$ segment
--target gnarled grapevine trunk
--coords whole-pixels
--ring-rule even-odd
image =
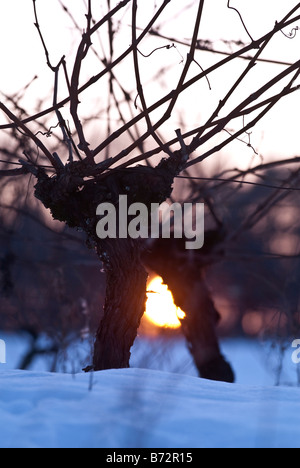
[[[147,274],[141,262],[139,244],[130,239],[108,239],[101,242],[100,254],[103,261],[106,273],[106,297],[104,309],[104,315],[97,332],[94,348],[93,370],[101,370],[113,368],[125,368],[129,367],[130,351],[136,337],[139,324],[145,310]]]
[[[174,177],[182,171],[182,166],[186,161],[186,157],[179,152],[172,153],[172,157],[164,159],[155,168],[143,166],[115,170],[102,174],[103,168],[99,168],[100,174],[95,175],[96,168],[88,163],[70,162],[66,167],[62,167],[56,176],[50,177],[42,171],[38,177],[38,182],[35,187],[35,196],[51,211],[53,218],[64,222],[70,227],[85,231],[90,246],[97,248],[98,255],[103,263],[106,275],[106,296],[104,313],[97,332],[94,348],[93,366],[84,370],[98,370],[129,367],[130,349],[134,342],[141,319],[145,310],[147,274],[141,260],[141,245],[139,240],[133,240],[129,236],[123,240],[122,235],[99,238],[97,231],[98,220],[97,216],[99,204],[108,203],[113,207],[122,231],[128,228],[128,218],[120,216],[123,212],[120,203],[120,196],[126,196],[128,206],[137,202],[146,206],[150,217],[152,203],[160,204],[171,196]]]
[[[231,368],[222,355],[220,349],[216,330],[220,317],[214,305],[204,279],[199,271],[195,277],[190,271],[181,280],[181,288],[182,292],[178,294],[175,289],[171,287],[174,292],[175,302],[185,311],[186,315],[182,322],[182,330],[186,338],[189,349],[192,355],[200,376],[207,379],[234,382],[234,375]]]
[[[182,249],[182,240],[159,239],[153,242],[151,250],[144,255],[144,260],[149,269],[161,276],[172,292],[176,305],[182,309],[186,315],[181,321],[183,334],[185,335],[189,349],[200,376],[207,379],[234,382],[234,375],[231,367],[222,356],[218,342],[217,327],[220,317],[215,307],[205,282],[203,271],[204,265],[203,260],[198,252],[192,253]],[[209,240],[205,249],[209,249]]]

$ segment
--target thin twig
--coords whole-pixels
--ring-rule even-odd
[[[232,116],[232,120],[246,116],[271,103],[275,99],[284,97],[296,92],[300,90],[300,86],[295,86],[288,90],[286,89],[279,93],[263,101],[252,106],[242,110],[238,113],[236,115]],[[141,155],[131,159],[127,162],[118,167],[124,168],[150,158],[160,153],[161,149],[157,147],[153,149],[146,152]],[[216,120],[208,126],[207,125],[207,130],[212,127],[219,125],[223,127],[227,126],[227,117]],[[183,138],[186,139],[193,136],[204,129],[204,125],[200,125],[202,126],[187,132],[183,135]],[[170,147],[178,143],[178,138],[177,138],[165,143]],[[243,128],[245,129],[245,125]]]
[[[262,203],[260,203],[235,232],[231,235],[229,240],[233,240],[237,238],[241,233],[245,231],[253,228],[271,209],[274,206],[280,201],[287,197],[292,190],[292,187],[288,190],[284,191],[283,188],[285,185],[293,183],[298,184],[299,180],[300,170],[296,169],[287,179],[283,181],[281,186],[276,189],[267,199],[264,199]],[[294,188],[297,190],[297,187]]]
[[[274,107],[284,94],[284,91],[291,89],[293,83],[300,72],[300,60],[271,80],[241,103],[225,118],[226,125],[232,120],[233,116],[242,111],[246,107],[256,100],[283,79],[296,70],[296,73],[289,84],[275,99],[271,101],[267,107],[254,119],[250,122],[241,130],[237,132],[228,139],[205,153],[205,154],[194,159],[194,160],[187,163],[186,167],[188,167],[202,161],[212,154],[220,150],[245,132],[253,127]],[[193,152],[207,141],[220,132],[224,127],[221,123],[215,127],[215,128],[199,139],[196,137],[190,146],[190,151]]]
[[[234,10],[239,16],[245,30],[252,42],[254,42],[254,40],[246,26],[241,14],[237,9],[231,6],[230,5],[230,0],[228,0],[227,7],[230,9]]]
[[[205,71],[191,79],[182,86],[182,92],[190,87],[201,79],[208,76],[211,73],[222,67],[229,62],[253,49],[255,45],[251,44],[236,52],[212,66]],[[123,133],[129,129],[132,125],[136,125],[141,119],[145,117],[144,112],[141,112],[139,116],[136,117],[126,124],[125,126],[114,133],[93,151],[95,155],[104,149],[106,145],[111,143]],[[141,137],[136,146],[132,145],[114,157],[112,159],[112,164],[116,163],[128,155],[143,141],[150,135],[147,133]],[[151,113],[172,99],[175,93],[172,91],[164,97],[148,108],[148,112]],[[275,27],[272,31],[256,41],[255,49],[257,44],[261,44],[280,31],[279,27]],[[154,125],[154,129],[158,128],[167,117],[166,114],[162,120]],[[287,20],[288,23],[292,23],[300,19],[300,15],[291,20]],[[283,22],[277,23],[282,26]],[[300,3],[298,7],[300,9]]]
[[[138,55],[138,51],[136,43],[137,43],[136,27],[137,13],[137,0],[133,0],[132,13],[132,36],[133,54],[135,75],[137,87],[138,94],[140,98],[142,104],[142,108],[145,115],[145,119],[148,127],[148,131],[161,149],[169,155],[172,154],[169,149],[165,146],[156,133],[152,125],[147,106],[140,74]]]
[[[34,14],[35,18],[35,22],[34,24],[38,31],[44,50],[48,67],[54,72],[56,67],[55,67],[51,64],[49,51],[48,50],[42,33],[41,30],[38,19],[37,10],[36,4],[37,0],[32,0],[33,2]]]
[[[91,26],[91,2],[89,5],[89,13],[87,16],[87,31],[83,34],[81,43],[78,48],[72,74],[70,90],[70,108],[72,116],[80,142],[78,146],[86,155],[87,159],[90,163],[94,163],[94,154],[89,148],[89,144],[86,140],[81,122],[78,116],[79,95],[80,91],[79,84],[79,79],[83,60],[85,59],[92,44],[91,37],[121,9],[128,4],[130,0],[124,0],[92,27]],[[108,66],[105,70],[108,71]]]
[[[19,169],[12,169],[4,170],[0,170],[0,177],[11,177],[25,175],[30,173],[26,167],[23,167]]]
[[[191,65],[193,63],[198,39],[199,30],[203,12],[204,4],[204,0],[200,0],[193,36],[189,52],[187,56],[187,60],[185,66],[178,83],[177,87],[173,93],[171,101],[165,114],[163,119],[166,120],[170,117],[180,94],[181,94],[185,80]]]
[[[212,53],[219,55],[223,55],[227,57],[231,57],[233,52],[228,52],[213,48],[212,41],[204,41],[198,40],[196,47],[196,51],[197,50],[205,52]],[[152,35],[169,41],[186,47],[190,47],[190,43],[179,39],[180,38],[171,37],[164,35],[158,30],[153,30],[149,33]],[[258,58],[256,62],[285,66],[290,66],[292,63],[281,60],[270,59],[262,58]],[[237,59],[248,61],[252,60],[252,56],[238,55]],[[242,46],[246,47],[245,45]]]
[[[145,28],[141,34],[136,40],[136,48],[152,28],[167,6],[171,0],[164,0],[161,6],[156,13],[149,23]],[[125,59],[129,54],[133,52],[134,47],[132,44],[122,55],[111,64],[108,64],[105,70],[96,76],[91,81],[96,82],[101,78],[107,73],[111,71],[114,67]],[[136,124],[141,119],[145,118],[145,113],[143,112],[137,117],[132,120],[130,125],[128,127],[128,124],[113,135],[119,135],[116,138],[129,129],[132,126]],[[98,155],[109,144],[116,139],[112,136],[111,136],[100,144],[94,151],[94,156]],[[147,110],[150,113],[153,106]],[[138,141],[137,146],[139,146],[142,141]],[[153,127],[155,131],[157,127]],[[156,108],[160,107],[159,104]],[[137,119],[136,123],[135,119]]]
[[[54,168],[57,168],[57,164],[54,157],[37,136],[18,118],[2,103],[0,101],[0,109],[6,114],[8,118],[16,124],[16,127],[21,129],[36,145],[44,154],[47,158]]]
[[[196,142],[197,138],[200,139],[203,133],[211,124],[214,120],[219,114],[241,83],[243,81],[250,71],[255,65],[257,60],[269,43],[271,39],[269,36],[259,49],[255,56],[251,60],[241,75],[236,81],[227,94],[224,99],[222,99],[217,107],[210,117],[207,122],[203,127],[202,131],[195,137],[194,142]]]
[[[182,91],[184,91],[204,77],[215,71],[236,58],[243,58],[242,56],[253,49],[253,43],[247,46],[234,53],[212,66],[203,73],[197,75],[184,84]],[[110,71],[128,55],[132,52],[132,45],[129,49],[111,64],[104,71],[92,78],[84,85],[79,88],[78,94],[80,94],[86,90],[100,79],[105,74]],[[286,27],[300,19],[300,15],[291,19],[288,18],[300,7],[299,3],[287,16],[286,18],[276,25],[274,29],[256,41],[257,46],[258,45],[265,41],[270,34],[274,35],[284,27]],[[129,122],[98,147],[95,149],[95,155],[98,153],[115,139],[123,133],[127,131],[130,126],[134,125],[144,118],[143,112],[137,117],[136,117]],[[56,110],[56,108],[60,108],[64,106],[70,101],[70,97],[67,97],[54,107],[53,106],[30,117],[23,120],[22,122],[26,124],[41,118]],[[172,99],[173,92],[171,92],[151,106],[148,110],[150,113],[157,109]],[[139,43],[151,29],[154,23],[157,18],[153,18],[138,40]],[[13,124],[0,125],[0,130],[10,129],[16,126]],[[164,2],[162,9],[169,1]]]
[[[300,191],[300,188],[297,187],[285,186],[286,185],[280,186],[272,184],[265,184],[261,183],[242,180],[232,179],[228,179],[216,177],[199,177],[179,175],[180,176],[176,176],[176,178],[181,179],[199,181],[206,181],[217,182],[215,181],[223,182],[227,184],[235,183],[241,185],[249,185],[263,188],[279,190],[280,191],[296,192]]]

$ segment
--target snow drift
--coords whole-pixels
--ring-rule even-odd
[[[166,448],[231,447],[300,447],[300,401],[298,388],[278,387],[254,387],[236,384],[234,385],[203,380],[195,377],[152,370],[136,369],[102,371],[91,374],[55,374],[40,372],[9,370],[0,372],[0,447],[5,448]]]

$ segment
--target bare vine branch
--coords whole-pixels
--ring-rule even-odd
[[[133,54],[135,74],[138,94],[140,98],[142,105],[143,110],[148,127],[148,131],[161,149],[166,152],[170,157],[171,154],[169,150],[163,143],[155,132],[155,131],[152,125],[147,106],[140,74],[138,55],[138,50],[136,45],[137,41],[136,29],[137,9],[137,0],[133,0],[132,13],[132,34]]]
[[[240,12],[235,8],[231,6],[230,5],[230,0],[228,0],[227,6],[229,10],[230,9],[231,9],[235,11],[239,16],[243,26],[245,30],[252,42],[254,42],[254,40],[246,26],[242,16]]]
[[[56,161],[52,154],[50,152],[37,136],[9,110],[4,104],[0,102],[0,109],[6,114],[8,118],[16,124],[16,127],[21,129],[36,145],[43,153],[47,158],[51,164],[54,168],[58,169],[58,166]]]
[[[55,111],[62,134],[62,141],[68,149],[68,162],[74,162],[74,155],[79,162],[84,162],[80,152],[84,153],[87,162],[93,166],[95,175],[99,172],[95,160],[105,150],[108,158],[108,147],[121,138],[126,131],[133,141],[120,152],[107,160],[105,165],[100,164],[101,170],[114,166],[125,168],[164,152],[171,158],[173,145],[179,144],[181,151],[191,154],[208,142],[221,132],[226,130],[230,121],[259,111],[249,122],[218,145],[212,147],[203,154],[187,162],[185,168],[194,166],[247,132],[272,109],[279,100],[297,91],[299,87],[294,85],[299,73],[300,61],[288,65],[283,62],[277,62],[288,67],[259,89],[254,91],[251,95],[223,117],[219,116],[256,64],[262,60],[262,55],[275,35],[298,21],[300,16],[295,16],[300,7],[300,3],[291,9],[282,20],[277,22],[272,30],[257,40],[253,40],[239,11],[228,0],[227,7],[237,12],[245,29],[252,42],[248,45],[242,44],[240,49],[206,69],[201,68],[201,72],[189,79],[187,77],[193,62],[198,63],[195,57],[196,50],[204,50],[199,37],[200,24],[203,19],[204,0],[199,1],[193,33],[184,67],[179,77],[176,87],[151,105],[147,105],[141,74],[139,56],[149,57],[159,49],[175,47],[176,38],[170,45],[156,47],[148,56],[141,53],[139,46],[148,34],[164,37],[159,31],[155,32],[154,27],[157,21],[170,3],[170,0],[164,0],[156,10],[154,15],[138,37],[137,13],[138,1],[132,0],[132,21],[131,28],[132,44],[122,53],[114,59],[114,35],[112,20],[118,12],[128,5],[131,0],[124,0],[110,10],[110,1],[106,2],[109,10],[99,21],[93,20],[92,0],[87,1],[86,29],[83,33],[77,51],[70,80],[68,75],[65,55],[56,66],[52,65],[50,54],[38,20],[37,0],[33,0],[35,23],[44,51],[47,64],[54,74],[53,107],[21,120],[14,116],[5,106],[1,108],[13,123],[0,126],[0,130],[18,128],[35,143],[57,171],[61,169],[58,153],[52,154],[38,138],[38,134],[48,134],[43,130],[34,134],[27,128],[30,122],[35,122]],[[241,58],[246,59],[248,63],[245,69],[233,84],[205,124],[182,133],[177,133],[177,137],[165,143],[157,132],[171,117],[181,95],[205,77],[210,87],[209,76],[234,60]],[[108,136],[92,150],[86,139],[84,126],[79,117],[80,95],[105,76],[109,76],[109,93],[122,123],[121,127],[112,132],[108,123]],[[130,110],[131,96],[119,82],[115,74],[115,68],[130,55],[133,59],[137,91],[143,108],[137,115],[131,110],[131,119],[127,119],[114,92],[114,81],[119,85]],[[108,23],[110,51],[110,60],[98,57],[105,68],[80,86],[81,71],[83,63],[91,49],[95,50],[92,45],[92,37]],[[69,125],[65,121],[59,109],[70,102],[70,109],[79,143],[75,144]],[[63,70],[69,96],[58,103],[59,71]],[[270,97],[263,99],[264,95],[274,86],[279,84],[292,73],[296,73],[289,84],[283,87],[282,91]],[[151,117],[152,112],[162,109],[167,104],[167,108],[161,118],[153,123]],[[143,152],[144,144],[149,138],[153,138],[157,146],[152,150]],[[138,125],[143,119],[147,125],[147,131],[141,134],[138,129]],[[140,156],[131,156],[135,149],[141,149]],[[184,140],[193,135],[192,143],[188,146]],[[251,51],[255,52],[252,57],[246,56]],[[122,161],[129,156],[129,160]]]

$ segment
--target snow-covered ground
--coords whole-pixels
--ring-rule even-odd
[[[88,374],[78,373],[74,374],[50,373],[42,370],[44,363],[36,361],[32,371],[22,371],[14,369],[24,346],[15,336],[0,336],[6,343],[7,364],[0,364],[0,447],[45,447],[164,448],[232,447],[300,447],[300,389],[295,386],[297,370],[291,359],[292,350],[287,352],[280,386],[274,387],[277,373],[271,370],[278,361],[275,355],[258,343],[239,340],[230,340],[222,342],[222,349],[235,368],[238,383],[233,385],[205,380],[198,378],[181,341],[171,341],[162,353],[157,342],[138,340],[133,350],[132,363],[133,368],[124,370],[112,370]],[[156,364],[160,356],[160,365]]]

